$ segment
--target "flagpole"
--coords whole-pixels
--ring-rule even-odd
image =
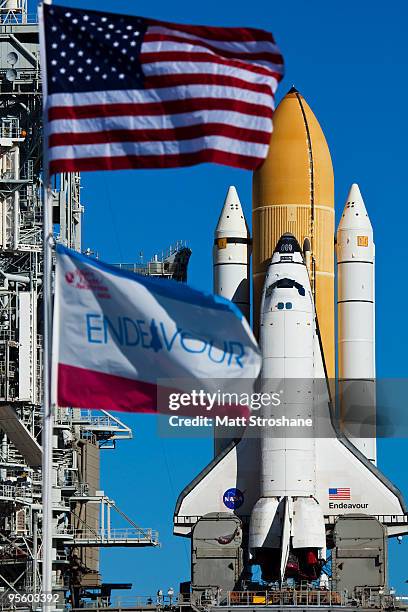
[[[52,257],[53,235],[52,210],[52,193],[50,181],[47,137],[46,130],[47,121],[46,112],[46,88],[47,84],[46,75],[45,46],[43,39],[40,46],[42,50],[41,63],[42,67],[43,107],[43,266],[43,332],[44,336],[43,357],[43,396],[42,469],[42,509],[43,513],[42,524],[42,592],[45,596],[43,607],[44,611],[52,609],[52,561],[53,539],[53,514],[52,510],[53,498],[53,428],[54,422],[50,391],[51,387],[51,357],[52,315]],[[40,38],[43,37],[44,30],[42,8],[39,8],[39,20]],[[44,4],[51,4],[53,0],[43,0]]]

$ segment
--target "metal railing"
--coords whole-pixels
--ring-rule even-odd
[[[27,85],[31,82],[37,87],[40,82],[40,69],[38,69],[32,67],[28,68],[19,68],[15,70],[14,78],[11,82],[7,80],[7,69],[0,69],[0,73],[1,79],[7,83],[8,82],[10,87],[13,87],[17,84]],[[22,135],[17,135],[17,138],[24,140],[25,137],[20,136]],[[9,138],[11,136],[3,136]]]
[[[27,498],[31,499],[33,496],[32,488],[30,484],[28,484],[25,486],[11,484],[9,485],[0,485],[0,497],[13,499],[16,498]]]
[[[154,595],[138,595],[134,596],[121,596],[113,597],[111,604],[107,610],[111,609],[128,610],[133,610],[137,608],[150,609],[170,609],[168,607],[180,605],[181,601],[179,596],[176,595],[172,597],[165,595],[160,596]],[[81,610],[86,609],[105,609],[105,607],[99,605],[95,602],[85,602]],[[77,609],[73,609],[72,612],[76,612]]]
[[[88,546],[100,546],[104,544],[116,543],[119,545],[132,542],[154,546],[159,545],[158,532],[151,529],[119,529],[113,528],[109,530],[75,529],[64,528],[62,527],[55,530],[54,537],[67,537],[67,543],[72,544]],[[41,536],[41,529],[37,532]]]
[[[408,524],[408,515],[372,515],[381,523],[387,525],[404,525]],[[338,515],[330,515],[325,517],[326,523],[332,525],[334,525],[338,518]]]
[[[387,525],[408,525],[408,515],[375,515],[375,518],[381,523]],[[175,524],[178,526],[192,526],[202,517],[198,515],[179,515],[175,517]],[[338,519],[338,515],[325,515],[325,523],[329,525],[334,525]],[[244,515],[239,517],[244,524],[249,523],[250,515]]]
[[[65,534],[70,537],[73,538],[76,543],[87,542],[103,543],[110,542],[138,541],[142,542],[150,542],[154,545],[158,544],[158,532],[149,528],[148,529],[136,528],[112,528],[110,529],[100,529],[96,530],[88,529],[65,529],[57,533],[61,534]]]
[[[32,159],[28,159],[23,165],[21,169],[21,179],[26,180],[33,182],[34,176],[34,160]]]
[[[189,594],[177,594],[170,596],[166,594],[126,596],[121,595],[113,598],[111,604],[111,608],[120,610],[151,609],[159,610],[180,607],[190,607],[196,610],[205,610],[212,606],[229,607],[244,607],[253,608],[257,606],[270,606],[275,608],[284,607],[327,607],[332,606],[341,607],[350,606],[351,602],[347,594],[329,590],[319,589],[289,589],[261,591],[234,591],[225,593],[223,597],[213,589],[208,589],[208,592]],[[381,605],[390,606],[395,605],[395,597],[385,594],[381,596],[381,603],[377,598],[378,593],[365,598],[359,603],[369,607]],[[87,602],[83,607],[87,609],[106,609],[102,606],[99,606],[94,602]]]
[[[0,121],[0,138],[5,139],[11,139],[13,140],[21,138],[21,134],[22,132],[20,128],[19,120],[16,118],[11,118],[11,119]]]
[[[344,594],[335,591],[319,589],[304,589],[300,590],[290,589],[281,589],[283,590],[259,591],[233,591],[227,593],[226,606],[252,606],[256,605],[269,606],[343,606],[347,604]]]
[[[113,604],[123,608],[131,605],[137,607],[150,607],[150,606],[154,608],[163,606],[164,607],[172,605],[177,605],[179,602],[179,598],[177,595],[170,597],[167,595],[157,596],[150,596],[140,595],[135,597],[127,596],[118,596],[113,599]]]
[[[0,6],[0,25],[5,25],[28,24],[38,24],[38,17],[36,13],[25,13],[17,9],[13,10],[2,8]]]
[[[89,425],[95,427],[102,428],[110,428],[114,425],[117,426],[114,420],[108,416],[96,416],[92,414],[90,410],[86,411],[82,410],[80,417],[73,417],[73,424]]]
[[[202,517],[198,515],[177,515],[175,518],[175,525],[182,526],[191,526],[198,522],[198,520]],[[242,520],[243,516],[239,518]]]
[[[153,261],[145,263],[126,263],[112,264],[122,270],[129,271],[140,275],[147,276],[172,276],[174,269],[174,265],[167,262],[157,261]]]
[[[72,425],[80,425],[84,433],[83,435],[94,435],[106,444],[109,440],[124,439],[128,439],[132,437],[132,432],[130,428],[122,423],[117,417],[115,417],[104,411],[104,415],[95,415],[89,410],[82,410],[79,416],[74,415],[72,419]]]
[[[80,486],[81,486],[78,479],[79,478],[77,473],[71,469],[66,469],[63,473],[58,475],[57,482],[58,486],[62,488],[74,488],[76,492]]]
[[[17,337],[16,330],[8,328],[0,327],[0,340],[5,341],[11,341],[15,342]],[[15,313],[15,309],[10,309],[12,310],[6,311],[6,312],[8,316]]]
[[[88,497],[89,495],[89,484],[87,483],[79,483],[73,495],[75,497]]]

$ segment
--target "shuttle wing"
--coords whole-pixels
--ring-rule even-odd
[[[235,514],[239,516],[249,515],[259,495],[259,478],[257,477],[259,461],[259,446],[257,438],[244,438],[232,442],[212,461],[203,470],[181,493],[177,501],[174,516],[174,534],[188,536],[196,521],[202,516],[211,512],[221,512]]]
[[[328,522],[332,516],[361,513],[375,516],[382,522],[388,525],[389,535],[399,535],[408,532],[407,520],[407,508],[401,493],[382,473],[372,462],[368,460],[338,428],[333,419],[332,403],[329,382],[327,378],[318,323],[316,319],[315,372],[316,378],[320,380],[323,375],[326,383],[318,385],[319,392],[318,405],[326,411],[330,422],[323,428],[324,436],[316,438],[316,468],[318,475],[316,497]]]

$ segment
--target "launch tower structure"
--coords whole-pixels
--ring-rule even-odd
[[[0,0],[0,603],[5,610],[11,596],[30,594],[35,599],[41,592],[42,541],[41,446],[42,416],[42,298],[43,276],[42,238],[43,211],[41,195],[42,187],[42,165],[41,80],[39,58],[38,24],[28,17],[26,0]],[[58,597],[57,607],[65,610],[67,602],[79,608],[85,600],[101,605],[108,602],[111,590],[129,585],[103,585],[99,571],[99,548],[119,546],[157,546],[158,534],[150,529],[141,529],[119,509],[99,486],[100,450],[115,447],[116,441],[133,437],[131,430],[117,418],[104,411],[97,414],[72,408],[66,409],[57,408],[54,425],[53,450],[53,591]],[[53,219],[56,238],[70,248],[80,251],[82,212],[80,174],[65,174],[57,177],[53,185]],[[110,521],[115,510],[124,527]]]
[[[140,261],[136,263],[119,263],[113,264],[123,270],[136,273],[143,276],[148,276],[156,278],[161,278],[169,280],[175,280],[179,282],[186,282],[188,266],[191,254],[191,250],[187,245],[185,241],[177,241],[175,245],[171,245],[166,252],[162,252],[161,255],[155,254],[147,263],[143,259],[143,252],[140,253]]]

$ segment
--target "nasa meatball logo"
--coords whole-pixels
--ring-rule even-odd
[[[235,488],[230,488],[224,492],[223,497],[223,502],[226,507],[233,510],[238,509],[244,502],[244,495],[239,489]]]

